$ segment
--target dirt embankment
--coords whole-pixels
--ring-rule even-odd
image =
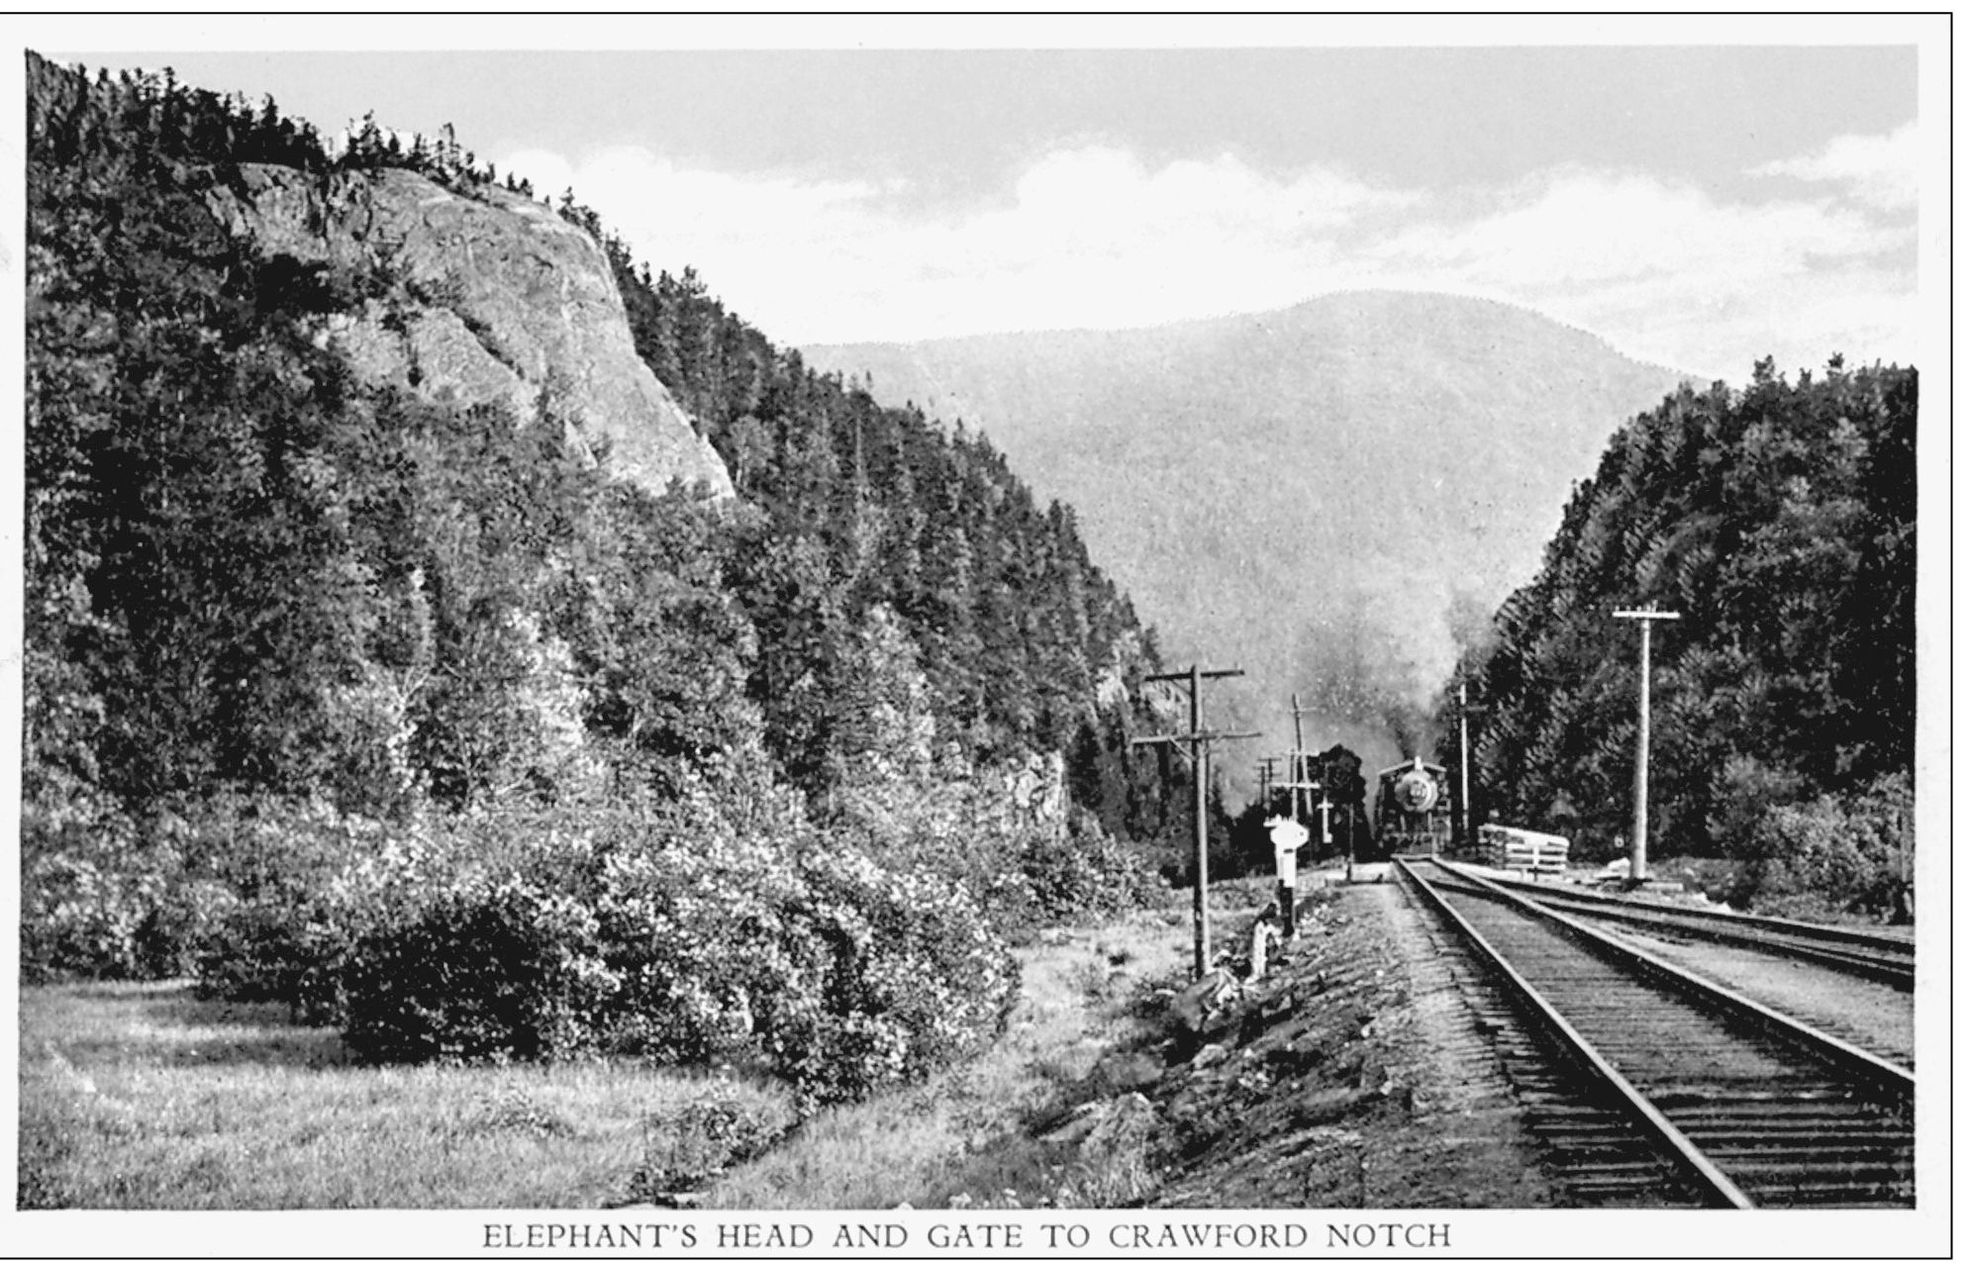
[[[1052,1134],[1061,1145],[1111,1149],[1118,1132],[1139,1136],[1154,1177],[1147,1204],[1179,1207],[1541,1207],[1554,1202],[1495,1056],[1465,1007],[1426,923],[1389,879],[1318,889],[1305,898],[1297,940],[1271,949],[1264,976],[1251,980],[1247,956],[1168,1000],[1168,1021],[1161,1046],[1111,1055],[1102,1070],[1110,1095],[1084,1104]],[[1222,927],[1232,942],[1250,945],[1250,918]]]

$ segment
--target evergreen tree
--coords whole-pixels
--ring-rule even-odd
[[[1910,768],[1912,732],[1916,373],[1895,367],[1848,371],[1835,360],[1824,378],[1786,382],[1765,359],[1743,392],[1684,390],[1615,435],[1593,479],[1578,487],[1537,577],[1498,610],[1492,642],[1474,650],[1482,694],[1491,707],[1476,747],[1483,780],[1505,818],[1539,826],[1561,801],[1577,807],[1589,846],[1608,851],[1622,832],[1631,773],[1636,639],[1610,616],[1615,607],[1654,604],[1684,616],[1655,641],[1653,775],[1660,832],[1669,850],[1704,851],[1735,845],[1745,796],[1851,793]]]

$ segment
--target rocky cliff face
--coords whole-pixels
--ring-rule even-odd
[[[522,419],[534,418],[542,404],[580,451],[606,457],[617,474],[659,493],[675,479],[703,483],[718,497],[732,494],[725,464],[634,350],[620,293],[599,244],[534,200],[491,187],[463,197],[416,173],[395,169],[339,174],[328,183],[290,167],[248,164],[242,168],[243,192],[220,187],[208,199],[219,221],[268,256],[284,255],[383,280],[353,311],[331,317],[323,334],[347,352],[358,373],[373,382],[405,385],[433,399],[447,397],[467,405],[505,400]]]

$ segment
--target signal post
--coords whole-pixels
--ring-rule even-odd
[[[1277,899],[1281,936],[1287,941],[1296,936],[1296,859],[1298,850],[1308,841],[1309,833],[1305,826],[1293,819],[1273,815],[1265,822],[1273,846],[1278,888]]]

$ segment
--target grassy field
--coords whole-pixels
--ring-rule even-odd
[[[791,1122],[791,1103],[776,1085],[625,1063],[395,1068],[353,1066],[333,1031],[293,1025],[282,1007],[199,1000],[188,983],[28,986],[20,998],[20,1206],[94,1208],[335,1208],[595,1207],[637,1200],[676,1184],[674,1176],[715,1168],[721,1156],[704,1142],[706,1103],[723,1113],[710,1132],[773,1136]],[[981,1203],[1070,1195],[1099,1175],[1053,1171],[1019,1125],[1058,1104],[1111,1046],[1137,1034],[1141,999],[1153,986],[1180,978],[1190,939],[1186,913],[1172,906],[1101,927],[1050,933],[1022,951],[1025,989],[1006,1036],[986,1056],[898,1094],[818,1115],[765,1155],[738,1165],[703,1192],[707,1205],[765,1207],[939,1206],[964,1196]],[[1241,907],[1246,893],[1228,890],[1225,901]]]
[[[668,1140],[651,1134],[657,1123],[714,1094],[741,1100],[763,1115],[788,1110],[769,1090],[629,1064],[537,1066],[378,1068],[349,1065],[335,1032],[291,1025],[283,1007],[233,1005],[196,999],[187,983],[25,988],[21,999],[20,1207],[199,1208],[589,1206],[630,1197],[633,1177]]]

